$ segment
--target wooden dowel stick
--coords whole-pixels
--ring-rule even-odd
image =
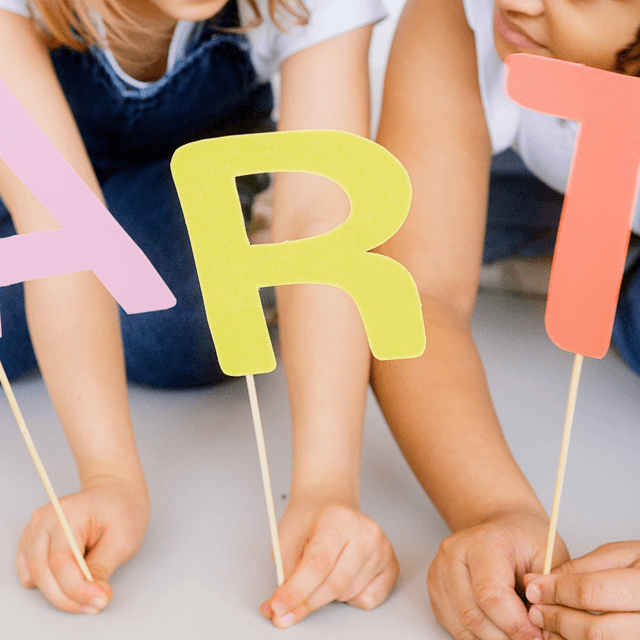
[[[583,359],[583,355],[575,354],[569,391],[560,456],[554,495],[545,560],[543,574],[546,575],[550,573],[557,527],[560,502],[565,472],[572,426]]]
[[[265,497],[267,508],[277,575],[278,586],[282,585],[284,581],[284,574],[273,498],[269,473],[263,432],[254,378],[251,374],[246,376],[248,390],[258,449]]]
[[[13,413],[25,441],[28,449],[65,534],[69,543],[74,556],[83,574],[88,581],[94,582],[83,556],[80,551],[55,493],[30,435],[5,371],[0,361],[0,381],[6,394]]]

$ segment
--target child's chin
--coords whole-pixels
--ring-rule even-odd
[[[498,56],[503,62],[507,56],[518,52],[517,50],[509,46],[501,41],[498,37],[494,37],[494,47]]]

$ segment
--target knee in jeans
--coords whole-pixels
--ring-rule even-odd
[[[123,322],[123,337],[127,375],[129,380],[141,384],[165,388],[187,388],[210,385],[226,378],[220,369],[210,335],[207,327],[173,326],[161,322],[155,325],[137,318],[133,321]]]

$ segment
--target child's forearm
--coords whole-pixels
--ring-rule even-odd
[[[344,292],[331,287],[311,284],[282,288],[278,295],[282,347],[293,420],[293,474],[290,500],[280,526],[286,581],[260,609],[278,628],[291,626],[310,612],[335,599],[368,609],[375,607],[387,597],[398,574],[398,567],[391,545],[378,525],[358,510],[361,436],[371,356],[362,324],[355,305]],[[288,57],[282,68],[280,130],[317,129],[337,129],[367,136],[369,126],[367,57],[371,26],[349,31]],[[308,174],[277,174],[274,192],[273,242],[293,240],[327,232],[347,219],[350,204],[341,188],[333,182]]]
[[[452,309],[423,297],[423,309],[427,331],[427,347],[424,356],[413,360],[384,362],[373,361],[372,383],[381,407],[396,438],[416,475],[453,531],[473,526],[501,512],[521,510],[545,514],[533,491],[514,460],[505,441],[492,405],[485,377],[467,320],[456,316]]]
[[[118,312],[114,301],[90,271],[30,282],[26,288],[26,302],[31,336],[43,376],[72,450],[81,482],[81,490],[62,499],[62,506],[70,527],[77,534],[80,549],[92,551],[85,557],[95,583],[83,580],[78,565],[69,553],[66,540],[50,505],[45,505],[35,511],[20,540],[17,557],[18,574],[23,585],[29,588],[37,587],[56,606],[64,611],[96,613],[106,606],[113,593],[108,581],[112,572],[135,554],[143,541],[149,517],[148,494],[135,447],[128,411],[121,346],[118,339]]]
[[[134,441],[128,406],[125,373],[117,304],[91,271],[26,283],[25,293],[30,332],[42,374],[71,447],[82,485],[102,476],[116,476],[144,486],[144,481]]]
[[[363,325],[355,304],[344,291],[326,285],[306,284],[278,288],[277,293],[281,345],[292,418],[293,458],[292,493],[304,492],[311,488],[319,489],[357,507],[359,495],[360,454],[363,420],[370,365],[370,353]],[[312,236],[329,231],[348,217],[349,205],[340,187],[315,175],[277,175],[274,192],[274,215],[273,241],[277,242]],[[315,192],[323,196],[300,202],[295,194]],[[298,202],[298,207],[292,209],[291,204]]]
[[[412,180],[413,194],[410,214],[398,233],[378,250],[401,262],[413,275],[421,295],[427,342],[426,351],[419,359],[373,363],[372,384],[387,420],[416,474],[453,530],[469,527],[503,510],[525,509],[543,513],[537,499],[516,464],[502,436],[470,328],[481,261],[489,182],[491,143],[478,83],[473,32],[467,24],[462,0],[408,0],[400,20],[389,58],[378,141],[401,160]]]
[[[328,286],[298,285],[277,291],[283,354],[292,412],[294,457],[292,490],[312,485],[339,488],[351,504],[357,504],[359,489],[360,446],[370,363],[370,355],[362,323],[354,303],[344,292]],[[313,46],[287,59],[283,65],[279,130],[317,129],[335,129],[367,136],[369,123],[368,48],[372,28],[368,25]],[[277,174],[274,190],[274,210],[273,241],[294,240],[327,232],[342,223],[350,214],[350,204],[342,188],[329,180],[310,174]]]
[[[86,272],[26,283],[25,293],[30,332],[42,374],[73,453],[82,485],[102,476],[115,476],[143,485],[144,481],[135,445],[129,412],[117,304],[92,273]]]
[[[344,292],[328,286],[304,285],[279,291],[278,296],[283,355],[289,392],[293,425],[293,459],[292,492],[311,486],[337,491],[353,505],[358,505],[361,438],[370,359],[368,346],[360,318],[354,303]]]
[[[84,272],[28,282],[25,286],[25,298],[30,332],[40,367],[63,427],[69,439],[82,483],[101,475],[119,475],[145,486],[134,444],[128,409],[117,305],[92,272]],[[37,36],[31,23],[23,17],[0,10],[0,76],[24,107],[90,188],[101,198],[100,189],[74,120],[58,82],[47,52]],[[58,227],[53,218],[7,167],[0,161],[0,195],[11,214],[18,233],[29,233]]]

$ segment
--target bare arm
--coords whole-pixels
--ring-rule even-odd
[[[147,500],[145,483],[135,447],[129,412],[117,304],[91,271],[28,282],[25,286],[26,307],[31,337],[42,373],[74,455],[83,489],[106,483],[120,486],[119,491],[129,494],[129,502],[136,502],[141,514],[134,542],[125,544],[127,555],[133,555],[140,543],[146,526]],[[30,22],[24,17],[0,10],[0,76],[47,135],[95,193],[101,197],[100,190],[72,115],[60,88],[46,50],[39,40]],[[58,227],[49,214],[4,164],[0,162],[0,194],[11,213],[18,233],[24,233]],[[27,586],[40,586],[49,598],[62,609],[77,611],[97,588],[72,578],[73,586],[49,587],[51,580],[42,567],[43,558],[33,559],[31,543],[24,543],[24,535],[20,550],[29,558],[22,565],[21,578]],[[110,558],[101,562],[111,571],[125,559]],[[91,546],[75,526],[82,548]],[[37,538],[32,521],[30,536]]]
[[[277,291],[282,345],[294,427],[294,451],[293,488],[308,484],[332,482],[342,487],[349,499],[358,500],[360,440],[369,365],[368,349],[363,327],[354,303],[344,292],[327,286],[299,285],[295,287],[282,287]],[[315,129],[337,129],[367,136],[369,119],[367,56],[370,28],[343,35],[300,52],[285,61],[282,71],[282,104],[278,130]],[[334,228],[349,216],[349,203],[341,187],[326,179],[311,174],[283,173],[275,177],[273,242],[318,235]]]
[[[428,344],[423,357],[408,361],[374,362],[372,383],[386,416],[421,481],[453,531],[478,523],[492,513],[519,505],[542,509],[507,449],[490,398],[483,370],[469,329],[475,300],[482,249],[490,157],[490,143],[477,82],[473,35],[466,23],[461,2],[409,1],[399,25],[389,63],[379,141],[400,159],[412,177],[413,201],[410,215],[403,227],[381,250],[404,264],[416,279],[422,300]]]
[[[262,608],[277,626],[290,626],[312,610],[332,600],[337,599],[368,609],[386,599],[397,574],[397,565],[391,547],[378,526],[358,511],[361,437],[370,362],[369,350],[361,319],[352,300],[341,290],[315,284],[279,288],[278,301],[281,340],[292,414],[294,459],[290,502],[280,527],[288,580]],[[371,27],[365,27],[320,43],[289,58],[282,68],[282,105],[279,129],[336,129],[368,136],[369,125],[368,49]],[[277,242],[316,235],[334,228],[349,215],[349,203],[340,186],[310,174],[280,174],[275,179],[273,240]]]
[[[411,175],[414,199],[406,224],[381,250],[405,265],[416,279],[422,302],[427,341],[424,356],[413,360],[372,363],[372,385],[390,426],[414,472],[453,531],[461,533],[445,542],[429,573],[432,602],[440,620],[455,636],[465,629],[482,638],[494,637],[496,625],[510,637],[527,639],[538,634],[526,618],[526,610],[513,590],[525,563],[541,560],[547,516],[509,451],[493,408],[483,369],[470,330],[481,260],[491,147],[478,85],[473,33],[467,25],[461,0],[409,0],[399,23],[388,65],[379,141],[400,159]]]

